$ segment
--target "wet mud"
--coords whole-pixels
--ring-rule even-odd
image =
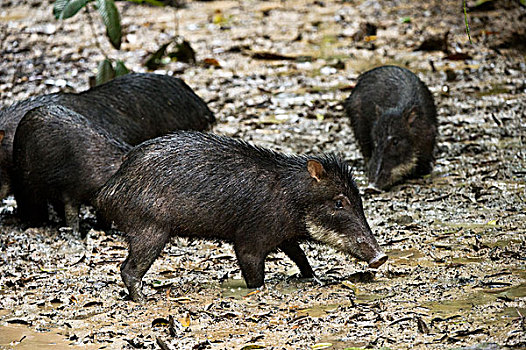
[[[376,271],[326,246],[308,243],[302,245],[321,283],[299,280],[297,267],[279,251],[268,258],[264,290],[246,290],[230,244],[173,239],[145,277],[146,305],[129,302],[118,270],[127,253],[123,237],[115,232],[90,231],[85,241],[75,240],[66,229],[21,227],[13,214],[16,205],[12,198],[4,200],[0,220],[0,348],[14,349],[52,348],[125,349],[166,347],[170,349],[407,349],[517,349],[526,347],[526,114],[526,63],[522,37],[525,31],[525,8],[512,1],[493,1],[482,10],[469,1],[472,44],[467,41],[460,1],[287,1],[250,1],[189,1],[183,9],[149,7],[119,2],[125,36],[120,52],[109,48],[101,22],[94,25],[110,58],[121,59],[134,71],[143,71],[146,57],[176,35],[183,35],[197,52],[197,65],[171,61],[157,70],[183,78],[209,105],[219,120],[213,131],[281,151],[302,153],[337,152],[353,164],[357,183],[362,191],[367,187],[363,161],[341,103],[348,96],[359,74],[381,64],[397,64],[411,69],[429,86],[438,108],[439,130],[435,169],[429,176],[397,185],[390,192],[364,193],[365,215],[390,260]],[[102,57],[84,13],[61,23],[53,19],[50,2],[37,0],[18,2],[8,0],[0,4],[0,107],[41,93],[84,90]],[[432,37],[448,38],[437,45],[432,46]],[[373,25],[376,29],[374,36],[367,32]]]

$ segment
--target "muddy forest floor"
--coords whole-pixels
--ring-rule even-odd
[[[15,205],[12,199],[4,200],[0,222],[0,348],[158,348],[161,342],[171,349],[229,349],[462,348],[477,349],[526,348],[526,160],[526,115],[525,10],[514,1],[493,1],[469,15],[474,44],[470,45],[464,31],[461,1],[266,1],[227,1],[189,2],[183,9],[149,7],[119,2],[125,39],[120,51],[111,50],[104,37],[101,43],[112,59],[123,59],[132,70],[144,71],[144,58],[176,34],[183,35],[197,52],[197,65],[169,62],[158,73],[172,73],[184,79],[208,103],[219,119],[213,131],[282,151],[304,153],[337,152],[353,163],[359,188],[365,189],[364,165],[340,103],[348,96],[360,72],[381,64],[398,64],[413,70],[427,83],[435,98],[440,122],[436,164],[432,175],[394,187],[392,191],[364,196],[365,212],[371,226],[390,260],[375,271],[326,246],[307,243],[302,245],[323,285],[296,279],[297,268],[281,253],[273,254],[267,261],[266,288],[258,293],[239,287],[244,285],[230,244],[174,239],[145,277],[145,291],[150,298],[144,306],[128,301],[118,270],[127,252],[122,236],[90,230],[85,243],[54,227],[21,229],[12,214]],[[0,7],[0,107],[37,94],[86,89],[102,57],[84,13],[63,22],[54,21],[49,0],[2,0]],[[430,35],[442,36],[448,31],[448,51],[414,51]],[[365,36],[360,31],[367,21],[377,27],[376,36]],[[95,20],[96,33],[103,34],[102,24]]]

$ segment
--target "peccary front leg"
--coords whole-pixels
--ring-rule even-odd
[[[31,188],[24,188],[24,190],[15,193],[15,198],[17,202],[17,214],[22,221],[29,224],[31,226],[39,226],[47,222],[49,218],[48,214],[47,201]]]
[[[68,200],[64,201],[64,210],[65,224],[72,229],[73,234],[78,238],[82,238],[79,230],[79,224],[80,220],[79,217],[80,205],[79,205]]]
[[[307,278],[315,278],[314,273],[312,269],[304,252],[297,241],[285,241],[278,247],[299,267],[302,277]]]
[[[168,232],[160,231],[156,231],[155,228],[147,228],[145,229],[128,233],[129,249],[129,253],[127,258],[121,267],[121,274],[123,281],[127,288],[131,299],[136,302],[141,303],[145,300],[141,292],[142,278],[162,251],[170,236]]]
[[[243,243],[235,243],[234,248],[239,265],[247,286],[247,288],[257,288],[263,286],[264,282],[264,269],[265,259],[268,253],[268,252],[259,250],[255,247],[259,246],[256,241],[249,245],[245,242]]]

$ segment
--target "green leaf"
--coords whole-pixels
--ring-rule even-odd
[[[480,6],[486,3],[494,1],[495,0],[480,0],[476,1],[476,2],[474,6],[475,8]]]
[[[100,62],[98,66],[98,70],[96,76],[96,85],[99,85],[104,83],[114,78],[116,74],[111,62],[109,59],[106,59],[101,62]]]
[[[411,17],[405,17],[401,18],[401,23],[406,23],[404,24],[411,23]]]
[[[119,76],[124,75],[129,73],[129,71],[127,67],[125,65],[123,61],[119,60],[117,62],[116,60],[115,70],[116,76]]]
[[[106,33],[111,43],[114,48],[119,49],[121,44],[121,29],[120,16],[117,8],[113,0],[97,0],[97,4],[98,10],[106,27]]]
[[[71,0],[57,0],[54,2],[53,9],[53,13],[56,19],[59,19],[61,14],[62,14],[63,10],[69,2]]]
[[[165,6],[166,5],[162,2],[157,0],[127,0],[127,1],[136,3],[140,4],[145,3],[147,3],[151,5],[161,7]]]
[[[195,52],[188,41],[184,40],[180,41],[182,42],[177,43],[174,51],[167,54],[170,58],[174,58],[178,61],[180,62],[191,63],[195,63],[196,61],[196,54]]]
[[[162,59],[166,53],[166,51],[167,47],[172,43],[170,42],[164,44],[146,60],[145,65],[148,69],[153,70],[157,69],[162,63]]]
[[[90,0],[70,0],[62,10],[59,17],[61,19],[65,19],[69,18],[73,16],[83,8],[84,8],[89,1]]]
[[[463,0],[463,4],[464,16],[466,32],[470,43],[473,44],[472,40],[471,39],[469,27],[468,21],[467,10],[466,0]]]
[[[526,0],[519,0],[519,2],[522,6],[526,7]]]

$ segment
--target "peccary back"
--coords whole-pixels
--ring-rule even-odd
[[[130,150],[130,146],[116,139],[108,132],[83,116],[62,106],[46,105],[31,110],[21,119],[14,138],[13,160],[15,164],[13,181],[14,193],[17,201],[18,213],[22,220],[32,225],[39,225],[48,219],[48,204],[54,205],[58,213],[65,216],[66,224],[78,233],[78,214],[80,204],[89,204],[94,194],[118,169],[126,152]]]
[[[60,93],[38,96],[14,104],[0,112],[0,181],[1,185],[0,198],[3,198],[11,192],[10,172],[13,166],[12,159],[13,137],[18,124],[26,112],[36,107],[52,104],[60,104],[82,115],[107,131],[115,137],[131,145],[135,145],[141,142],[179,129],[200,130],[207,130],[215,121],[215,117],[201,98],[197,96],[189,86],[180,79],[173,77],[148,73],[132,73],[114,79],[106,83],[78,94]]]

